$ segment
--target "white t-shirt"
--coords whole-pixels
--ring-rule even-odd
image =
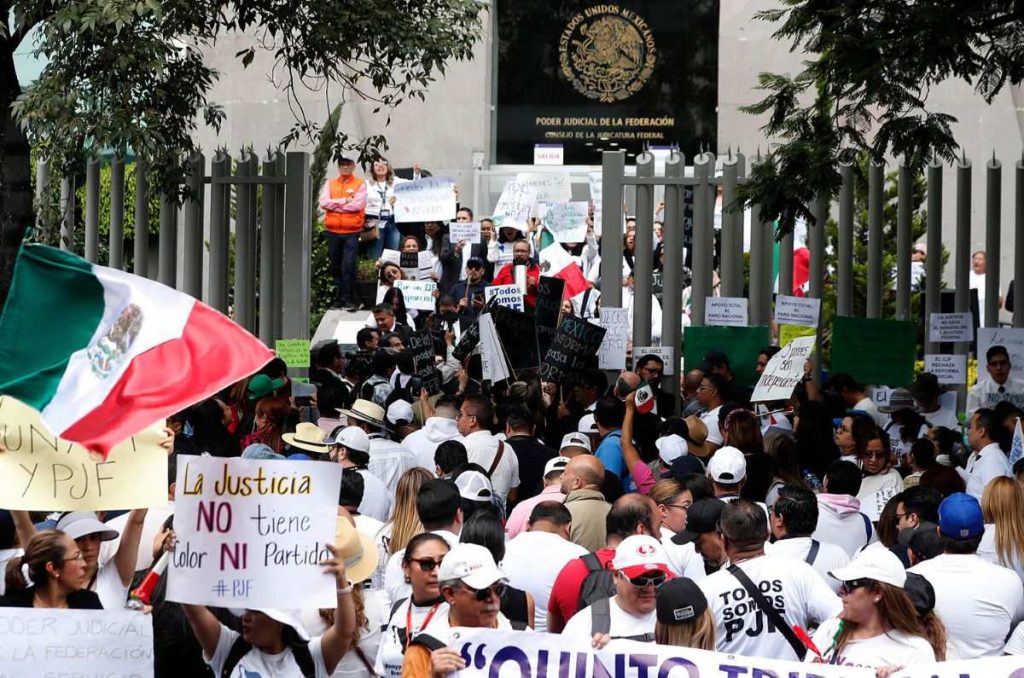
[[[836,617],[823,623],[813,635],[814,644],[822,651],[827,661],[836,665],[876,668],[891,666],[911,667],[924,663],[935,663],[934,649],[924,637],[911,635],[895,630],[870,638],[847,641],[836,659],[831,649],[832,642],[838,631],[840,622]],[[804,660],[810,662],[817,658],[813,653],[808,653]]]
[[[153,565],[153,543],[156,536],[161,530],[168,517],[174,514],[174,502],[168,502],[165,506],[150,508],[144,518],[135,567],[136,571],[147,569]],[[119,548],[122,535],[131,512],[126,512],[105,522],[108,527],[117,530],[118,536],[114,539],[102,542],[100,546],[99,562],[104,563],[113,558]]]
[[[884,427],[887,417],[882,413],[880,413],[874,401],[869,397],[865,397],[859,401],[850,409],[864,412],[870,416],[879,427]]]
[[[358,648],[369,663],[369,669],[354,648],[349,650],[342,658],[331,677],[336,678],[371,678],[375,674],[374,661],[381,641],[382,627],[387,619],[388,610],[385,605],[385,596],[383,592],[363,589],[364,610],[367,620],[367,627],[359,629]],[[328,630],[328,625],[316,609],[302,610],[301,620],[306,630],[313,636],[320,636]]]
[[[376,657],[375,668],[376,673],[384,678],[400,678],[403,664],[406,644],[403,639],[407,637],[407,626],[410,619],[413,637],[431,623],[435,617],[448,618],[449,606],[445,601],[439,601],[432,605],[420,606],[412,605],[410,612],[411,599],[406,599],[396,610],[383,631]]]
[[[1006,644],[1003,650],[1003,654],[1014,655],[1024,655],[1024,622],[1017,625]]]
[[[389,497],[395,494],[399,478],[409,469],[416,467],[415,455],[400,444],[382,437],[378,434],[370,434],[370,457],[368,465],[368,470],[385,484],[388,490]]]
[[[20,548],[15,548],[13,549],[0,549],[0,596],[5,595],[5,575],[8,561],[23,554],[23,550]]]
[[[812,567],[833,590],[838,593],[840,582],[829,575],[830,572],[846,565],[850,562],[850,556],[841,546],[818,540],[819,548],[813,563],[809,563]],[[806,559],[811,547],[812,537],[794,537],[779,540],[764,546],[766,554],[793,558],[806,563]]]
[[[884,430],[889,435],[890,449],[900,458],[904,457],[909,452],[911,447],[916,440],[925,437],[928,431],[928,424],[922,424],[915,439],[909,442],[902,441],[903,424],[892,422]]]
[[[707,429],[707,434],[706,441],[719,446],[723,445],[723,439],[718,420],[721,405],[700,415],[701,420],[705,425]]]
[[[862,479],[861,487],[857,497],[861,504],[861,511],[867,515],[874,522],[878,521],[880,515],[891,498],[903,490],[903,478],[896,469],[891,468],[886,472],[881,474],[866,476]]]
[[[991,480],[1000,476],[1012,476],[1012,469],[1008,457],[996,443],[992,443],[971,454],[967,461],[966,470],[968,476],[966,484],[966,492],[980,501],[982,497],[984,489]]]
[[[467,452],[467,458],[470,463],[476,463],[486,470],[490,470],[499,448],[499,443],[505,447],[500,461],[490,476],[494,492],[501,500],[502,506],[506,506],[506,498],[512,488],[517,488],[520,484],[519,465],[517,455],[509,444],[501,441],[487,431],[475,431],[464,438],[463,442]]]
[[[665,551],[669,568],[678,576],[685,576],[696,582],[705,578],[706,574],[703,558],[695,550],[695,544],[691,542],[683,545],[676,544],[671,539],[677,534],[662,524],[661,529],[661,540],[662,546]]]
[[[706,596],[716,624],[716,651],[747,656],[796,660],[797,655],[781,632],[769,625],[765,615],[740,582],[726,568],[707,577],[698,584]],[[799,625],[806,628],[839,614],[842,608],[841,601],[813,568],[806,564],[786,556],[764,555],[740,562],[738,565],[782,615],[788,625]]]
[[[384,587],[388,597],[388,609],[398,601],[410,596],[412,591],[410,584],[406,582],[402,568],[402,563],[406,549],[401,549],[389,557],[385,570]],[[434,533],[442,537],[452,547],[459,543],[459,536],[447,530],[435,530]]]
[[[622,609],[614,596],[608,600],[610,617],[609,635],[613,638],[627,638],[654,633],[657,616],[655,610],[638,617],[631,614]],[[589,646],[593,636],[592,623],[592,605],[577,612],[566,624],[561,634],[567,645],[571,643],[577,646]]]
[[[940,407],[939,409],[933,412],[920,412],[927,422],[934,426],[941,426],[955,431],[959,429],[960,424],[955,411]]]
[[[509,585],[532,594],[535,601],[535,631],[545,632],[548,603],[554,581],[561,570],[568,562],[586,554],[587,550],[580,546],[564,539],[560,535],[541,531],[529,531],[521,533],[506,543],[505,556],[499,569],[507,576]]]
[[[392,508],[392,501],[393,493],[381,479],[367,469],[361,469],[357,471],[364,479],[364,495],[359,507],[359,513],[373,518],[382,523],[389,520]],[[352,472],[349,468],[345,472]]]
[[[258,676],[265,678],[304,678],[290,648],[276,655],[267,654],[253,647],[240,660],[231,673],[229,678],[252,678]],[[233,644],[240,634],[222,625],[216,649],[212,657],[204,659],[212,670],[214,675],[219,677]],[[328,678],[321,647],[321,637],[316,637],[310,641],[308,647],[313,660],[316,678]]]
[[[1024,618],[1024,592],[1019,578],[1012,570],[990,563],[976,555],[943,554],[914,566],[908,570],[924,576],[933,586],[936,597],[935,610],[945,625],[947,633],[947,661],[999,655],[1009,632]]]
[[[114,561],[110,560],[99,567],[93,589],[98,596],[104,609],[124,609],[128,596],[129,586],[123,584]]]
[[[364,515],[360,513],[352,517],[356,528],[359,532],[373,539],[384,528],[384,524],[380,521],[370,516]]]
[[[1019,553],[1011,550],[1011,563],[1000,563],[999,555],[996,548],[995,539],[995,524],[985,524],[985,531],[977,552],[978,556],[991,563],[1012,569],[1021,579],[1024,583],[1024,565]]]
[[[998,402],[1006,400],[1011,402],[1019,407],[1024,405],[1024,381],[1010,376],[1003,385],[996,384],[990,376],[984,376],[978,380],[977,384],[968,391],[966,406],[966,411],[968,418],[980,407],[994,407]]]

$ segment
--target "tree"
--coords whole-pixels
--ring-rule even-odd
[[[1024,3],[1019,0],[983,0],[967,3],[944,0],[779,0],[784,7],[758,13],[756,18],[780,24],[774,37],[809,55],[803,71],[792,77],[769,73],[760,74],[760,87],[770,94],[745,111],[769,116],[762,130],[780,141],[770,149],[765,162],[755,166],[740,195],[745,204],[758,203],[766,220],[779,220],[781,232],[789,231],[798,217],[814,222],[809,206],[817,195],[835,196],[841,184],[839,163],[857,164],[863,153],[879,163],[889,156],[905,159],[916,173],[933,158],[953,162],[958,148],[950,127],[956,118],[928,106],[927,97],[932,86],[951,77],[966,81],[988,103],[1008,84],[1019,84],[1024,76]]]
[[[339,2],[251,0],[0,0],[0,16],[11,18],[0,27],[0,299],[5,299],[16,251],[33,217],[29,148],[48,158],[58,172],[73,172],[87,154],[102,149],[133,153],[149,159],[157,187],[181,198],[187,157],[198,150],[192,136],[200,121],[219,128],[225,113],[209,96],[219,74],[205,63],[202,51],[226,35],[250,35],[252,44],[235,55],[247,68],[260,50],[274,55],[274,77],[290,100],[296,119],[282,146],[300,139],[318,140],[321,123],[306,116],[295,95],[302,86],[324,92],[325,98],[357,97],[374,101],[390,120],[389,110],[410,98],[423,99],[427,87],[444,70],[447,61],[469,59],[481,26],[477,0],[344,0]],[[38,79],[21,92],[15,75],[13,53],[29,35],[35,36],[36,54],[48,61]],[[336,158],[347,148],[369,158],[386,144],[380,135],[353,141],[335,128],[332,149]]]

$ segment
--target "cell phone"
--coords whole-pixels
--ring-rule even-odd
[[[296,407],[299,408],[306,407],[310,407],[312,404],[312,398],[309,396],[300,396],[294,398]]]

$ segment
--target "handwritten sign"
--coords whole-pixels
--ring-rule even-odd
[[[744,327],[748,325],[748,299],[739,297],[707,297],[705,311],[705,326],[721,326]]]
[[[929,324],[929,342],[969,342],[974,341],[973,315],[969,313],[931,313]]]
[[[563,279],[544,276],[540,276],[538,281],[535,314],[537,325],[537,338],[541,357],[545,354],[556,334],[561,312],[562,299],[564,292],[565,281]]]
[[[12,398],[4,396],[0,398],[0,442],[6,450],[0,456],[0,508],[43,511],[62,510],[106,510],[163,506],[167,496],[167,451],[158,444],[164,436],[161,422],[114,447],[105,462],[77,444],[60,439],[48,430],[37,411]]]
[[[804,367],[814,350],[816,337],[800,337],[795,339],[769,360],[751,396],[751,401],[772,401],[788,399],[797,385],[801,382],[804,374]]]
[[[413,333],[409,336],[408,347],[413,355],[413,367],[415,375],[419,378],[422,386],[431,394],[439,393],[442,385],[441,375],[436,366],[434,341],[432,332],[428,328]],[[419,395],[417,391],[414,395]]]
[[[435,307],[435,300],[433,293],[437,287],[435,282],[431,281],[422,281],[396,280],[393,284],[397,289],[401,290],[405,301],[406,307],[410,309],[433,311]]]
[[[285,363],[288,368],[306,368],[310,367],[310,341],[307,339],[280,339],[275,341],[275,350],[277,354]]]
[[[393,189],[396,200],[394,207],[396,223],[436,221],[447,221],[456,217],[457,199],[454,190],[455,181],[449,177],[432,177],[396,184]]]
[[[451,222],[449,225],[449,239],[453,246],[462,241],[468,244],[479,244],[481,241],[481,227],[479,222]]]
[[[494,303],[498,305],[520,311],[524,311],[524,297],[521,289],[515,284],[507,285],[491,285],[485,288],[485,303],[490,304],[492,299],[495,299]]]
[[[648,355],[653,355],[658,357],[662,362],[664,366],[664,376],[672,376],[676,374],[677,361],[675,357],[675,351],[673,347],[659,346],[645,346],[641,347],[634,347],[632,353],[634,367],[641,357]]]
[[[572,386],[578,383],[581,370],[587,367],[598,352],[606,332],[605,328],[587,322],[574,316],[563,316],[553,342],[544,356],[540,366],[540,376],[543,381],[554,382],[564,386]]]
[[[594,210],[593,214],[594,228],[596,235],[601,236],[602,232],[603,196],[603,176],[602,172],[589,172],[588,179],[590,194],[590,201]]]
[[[558,242],[572,244],[583,242],[586,238],[588,228],[587,224],[588,208],[588,202],[543,203],[542,221]]]
[[[967,374],[966,355],[944,354],[925,354],[925,371],[934,374],[940,384],[966,384]]]
[[[18,678],[100,676],[107,678],[151,678],[154,674],[153,624],[151,615],[123,609],[94,610],[32,608],[10,608],[0,608],[0,678]]]
[[[979,358],[979,371],[982,376],[986,376],[985,368],[986,352],[991,346],[1003,346],[1008,352],[1011,362],[1011,376],[1015,378],[1024,378],[1024,328],[978,328],[977,354]]]
[[[599,369],[620,370],[625,369],[627,344],[632,336],[632,328],[629,318],[629,308],[601,307],[601,326],[607,330],[604,336],[598,353]]]
[[[570,175],[566,172],[537,172],[533,173],[521,172],[516,175],[515,180],[518,184],[536,192],[536,203],[549,202],[563,202],[572,200],[572,196]]]
[[[777,295],[775,305],[775,323],[809,327],[818,327],[821,299],[817,298],[808,298],[783,295]]]
[[[511,181],[506,184],[495,208],[492,217],[497,228],[510,227],[526,233],[529,229],[529,221],[537,201],[537,190],[515,181]]]
[[[331,462],[259,460],[189,456],[178,458],[175,512],[177,544],[171,560],[167,599],[177,602],[241,608],[276,607],[286,601],[292,608],[322,608],[336,605],[335,582],[319,563],[331,556],[325,546],[334,542],[342,467]]]

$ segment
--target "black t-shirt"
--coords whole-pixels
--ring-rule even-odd
[[[558,454],[555,450],[531,436],[514,436],[507,441],[514,450],[519,463],[519,473],[520,477],[519,496],[520,501],[536,495],[541,491],[543,484],[543,470],[546,463]]]

